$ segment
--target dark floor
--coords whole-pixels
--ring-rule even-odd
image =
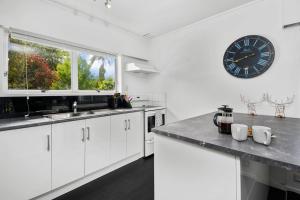
[[[153,156],[146,159],[140,159],[134,162],[91,182],[64,195],[57,198],[54,200],[154,200],[154,161]]]

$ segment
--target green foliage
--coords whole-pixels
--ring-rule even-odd
[[[90,72],[91,65],[88,64],[85,59],[82,59],[79,55],[78,62],[78,85],[80,90],[86,90],[93,89],[95,84],[95,83],[92,78],[93,78]]]
[[[72,89],[70,88],[71,82],[71,62],[70,58],[66,59],[65,58],[64,62],[57,65],[57,69],[56,73],[57,77],[56,81],[53,82],[51,88],[52,89],[57,90],[62,89],[66,89],[64,90]]]
[[[66,51],[59,49],[27,41],[10,38],[10,42],[11,48],[9,51],[9,60],[8,83],[9,89],[26,89],[26,78],[27,76],[28,89],[39,89],[44,90],[55,89],[59,90],[64,89],[69,89],[71,86],[71,74],[70,53]]]
[[[26,88],[25,75],[26,70],[25,67],[26,60],[24,56],[21,54],[15,51],[10,51],[9,54],[9,68],[8,75],[9,73],[8,80],[8,87],[14,89],[24,89]]]
[[[98,89],[103,90],[113,90],[115,87],[115,83],[113,79],[113,77],[112,79],[111,77],[107,79],[102,81],[98,81],[97,85]]]
[[[94,77],[93,76],[90,71],[91,68],[94,62],[98,59],[104,59],[101,57],[97,57],[93,56],[91,59],[91,63],[89,65],[86,60],[79,56],[78,61],[78,66],[79,66],[78,70],[79,76],[79,89],[84,90],[113,90],[115,87],[115,83],[112,77],[105,79],[105,75],[106,71],[104,67],[104,64],[101,65],[99,69],[99,76],[98,78]]]
[[[66,90],[71,89],[71,63],[70,52],[64,50],[43,45],[27,41],[10,38],[9,62],[8,81],[9,89],[26,89],[26,76],[27,74],[28,85],[28,89],[59,90]],[[89,60],[90,63],[79,55],[78,62],[78,85],[80,90],[113,90],[115,87],[115,82],[112,77],[106,78],[105,77],[106,70],[104,66],[104,57],[94,56]],[[98,77],[94,77],[91,73],[91,68],[95,61],[100,60],[101,58],[103,62],[99,69]]]

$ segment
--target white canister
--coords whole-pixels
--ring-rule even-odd
[[[247,140],[248,134],[248,126],[244,124],[232,124],[231,126],[231,130],[233,139],[237,140],[238,141],[242,141]]]
[[[263,126],[252,126],[252,130],[253,138],[255,142],[260,143],[266,145],[270,145],[272,137],[271,128]]]

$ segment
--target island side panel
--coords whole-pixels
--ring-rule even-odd
[[[155,200],[167,200],[165,199],[180,200],[184,199],[193,200],[197,200],[201,199],[210,200],[239,200],[238,196],[239,190],[238,181],[239,177],[236,177],[239,175],[235,156],[212,150],[168,137],[155,134],[155,141],[154,171],[155,189]]]

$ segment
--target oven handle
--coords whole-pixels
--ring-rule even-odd
[[[154,143],[154,139],[150,140],[148,140],[144,141],[148,144],[150,144]]]
[[[152,111],[147,111],[146,113],[145,111],[145,116],[148,117],[155,116],[156,112]]]

